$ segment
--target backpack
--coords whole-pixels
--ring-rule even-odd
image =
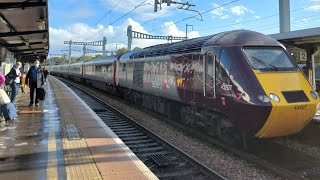
[[[11,77],[12,75],[12,68],[9,73],[5,76],[5,85],[8,85],[6,86],[13,84],[11,83],[15,80]]]
[[[8,73],[5,77],[5,85],[7,85],[7,86],[12,84],[13,80],[12,77],[11,79]]]

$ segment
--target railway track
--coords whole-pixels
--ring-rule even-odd
[[[197,138],[205,143],[217,146],[225,151],[237,156],[247,161],[257,165],[257,166],[270,172],[282,178],[287,179],[318,179],[320,176],[320,159],[318,160],[300,152],[282,146],[271,141],[263,141],[263,143],[255,142],[248,144],[248,150],[240,150],[224,144],[207,135],[204,135],[193,129],[187,127],[181,124],[171,121],[166,118],[162,116],[145,109],[137,107],[147,113],[151,114],[156,117],[163,120],[172,125],[179,128]],[[91,87],[87,87],[87,88],[95,89]],[[71,83],[69,80],[67,82]]]
[[[92,109],[103,121],[107,126],[111,128],[114,132],[140,159],[159,179],[208,179],[226,179],[226,178],[193,158],[165,140],[148,130],[143,126],[93,95],[80,88],[80,87],[72,83],[60,79],[68,86],[82,99],[89,105]]]

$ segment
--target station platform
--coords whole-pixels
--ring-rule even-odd
[[[78,96],[65,85],[55,78],[50,75],[46,86],[47,92],[46,99],[37,107],[28,107],[29,103],[29,93],[19,93],[15,105],[17,106],[18,118],[7,123],[0,122],[0,179],[22,179],[26,180],[45,179],[158,179],[107,126],[102,121]]]

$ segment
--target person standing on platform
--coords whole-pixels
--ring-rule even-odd
[[[26,74],[28,73],[24,72],[23,73],[21,77],[21,89],[22,93],[27,93],[25,92],[26,86]]]
[[[47,79],[47,77],[49,73],[45,66],[43,66],[43,71],[45,79]]]
[[[21,74],[20,69],[22,67],[22,63],[18,61],[17,61],[15,65],[12,68],[9,73],[9,77],[14,80],[13,81],[10,85],[11,89],[11,99],[10,97],[11,103],[14,103],[16,97],[18,93],[18,87],[20,83],[20,78]]]
[[[35,106],[40,106],[38,105],[39,101],[38,94],[38,90],[36,89],[43,87],[45,83],[45,79],[43,71],[41,67],[39,67],[40,65],[40,63],[37,59],[34,63],[34,64],[29,70],[26,77],[26,82],[29,86],[30,90],[30,102],[29,106],[33,106],[33,103],[35,103]],[[34,99],[34,93],[36,90],[36,95]]]

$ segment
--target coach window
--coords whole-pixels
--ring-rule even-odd
[[[205,96],[207,97],[214,98],[215,94],[214,87],[214,83],[215,79],[214,74],[215,64],[214,64],[216,56],[211,52],[210,52],[206,55],[205,68]]]
[[[127,80],[126,69],[126,63],[123,63],[122,68],[122,77],[125,82]]]

